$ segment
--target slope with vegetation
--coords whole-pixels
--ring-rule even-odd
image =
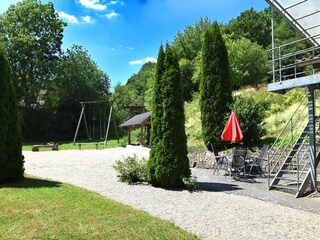
[[[275,122],[276,127],[272,125],[273,114],[280,114],[301,98],[300,90],[294,91],[288,95],[280,95],[268,93],[265,89],[259,91],[249,90],[266,85],[262,85],[272,80],[267,72],[271,69],[268,59],[269,58],[268,51],[271,47],[271,13],[269,7],[259,12],[251,8],[241,13],[239,16],[225,24],[220,24],[221,31],[227,48],[229,58],[231,87],[233,91],[233,100],[226,108],[236,111],[242,123],[243,132],[245,136],[243,144],[250,147],[259,145],[263,141],[274,138],[282,124]],[[199,97],[201,73],[201,66],[202,44],[205,30],[211,27],[214,22],[206,17],[200,19],[192,25],[188,26],[182,31],[177,33],[172,43],[177,53],[179,62],[184,94],[186,114],[186,129],[189,150],[203,149],[204,145],[201,142],[201,126],[199,108]],[[276,46],[290,42],[301,38],[293,28],[279,15],[275,13],[275,40]],[[139,81],[143,81],[143,85],[146,86],[143,104],[150,110],[151,89],[153,85],[154,77],[150,76],[151,71],[148,68],[148,78],[142,79],[130,79],[126,85],[122,87],[128,92],[134,93],[140,84],[132,82]],[[224,113],[220,128],[224,125],[229,113]],[[119,104],[122,98],[116,89],[114,95],[120,98],[118,100]],[[130,95],[131,99],[141,99],[141,96]],[[144,67],[143,66],[138,75],[143,77]],[[221,147],[228,147],[228,143],[221,143]],[[306,41],[299,44],[307,45]],[[117,108],[121,109],[121,103]],[[288,49],[289,52],[295,49]],[[145,84],[146,79],[149,81]]]

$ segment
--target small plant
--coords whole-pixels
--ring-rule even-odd
[[[182,179],[184,184],[185,188],[191,191],[192,190],[193,190],[197,189],[198,185],[197,178],[194,176],[192,176],[188,178],[184,178]]]
[[[134,184],[132,183],[147,181],[147,177],[146,164],[147,160],[144,158],[141,159],[143,160],[139,160],[136,155],[132,155],[134,156],[129,156],[123,159],[123,161],[117,160],[113,167],[119,174],[118,176],[121,182],[126,182],[129,184]]]

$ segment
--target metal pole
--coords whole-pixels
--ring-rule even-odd
[[[73,145],[75,145],[76,138],[77,136],[81,121],[83,113],[84,113],[85,105],[86,104],[81,103],[82,107],[81,113],[79,119],[75,134],[73,141]]]
[[[314,88],[310,87],[308,89],[308,102],[309,122],[309,133],[310,145],[309,149],[310,153],[310,160],[311,184],[311,188],[313,192],[318,192],[317,187],[316,170],[315,165],[316,151],[315,130],[315,92]]]
[[[107,144],[108,133],[109,131],[110,123],[112,112],[112,106],[111,104],[110,110],[108,122],[107,129],[105,137],[104,146],[108,145]]]
[[[271,10],[271,22],[272,38],[272,60],[273,64],[272,62],[273,76],[273,83],[275,83],[275,55],[274,50],[275,46],[274,41],[274,15],[273,8],[274,7],[270,6]]]

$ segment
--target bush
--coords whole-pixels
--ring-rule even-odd
[[[188,178],[183,178],[182,181],[183,179],[184,186],[185,188],[191,191],[197,189],[198,185],[197,178],[193,176],[192,176]]]
[[[134,156],[129,156],[123,159],[123,161],[117,160],[113,167],[119,174],[118,176],[121,182],[126,182],[129,184],[134,184],[132,183],[147,181],[147,174],[146,165],[147,159],[143,158],[139,161],[136,155],[132,155]]]
[[[266,115],[266,109],[264,108],[262,103],[257,102],[251,97],[246,97],[236,96],[233,101],[231,108],[236,113],[238,117],[240,122],[240,126],[243,134],[243,144],[246,146],[251,146],[259,144],[263,135],[266,133],[265,124],[264,120]]]

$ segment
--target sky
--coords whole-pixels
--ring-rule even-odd
[[[201,18],[208,17],[212,20],[221,23],[228,23],[228,21],[240,15],[240,13],[253,7],[257,11],[263,10],[269,5],[263,0],[51,0],[54,4],[55,9],[61,19],[68,23],[64,30],[63,51],[69,48],[74,44],[80,45],[87,49],[92,58],[102,70],[108,74],[111,80],[111,86],[114,87],[117,83],[125,84],[132,75],[138,72],[141,67],[145,62],[152,61],[156,61],[158,51],[161,43],[172,42],[175,36],[180,30],[182,33],[186,26],[192,25]],[[0,0],[0,13],[6,11],[10,5],[18,2],[18,0]],[[41,0],[45,4],[49,0]]]

